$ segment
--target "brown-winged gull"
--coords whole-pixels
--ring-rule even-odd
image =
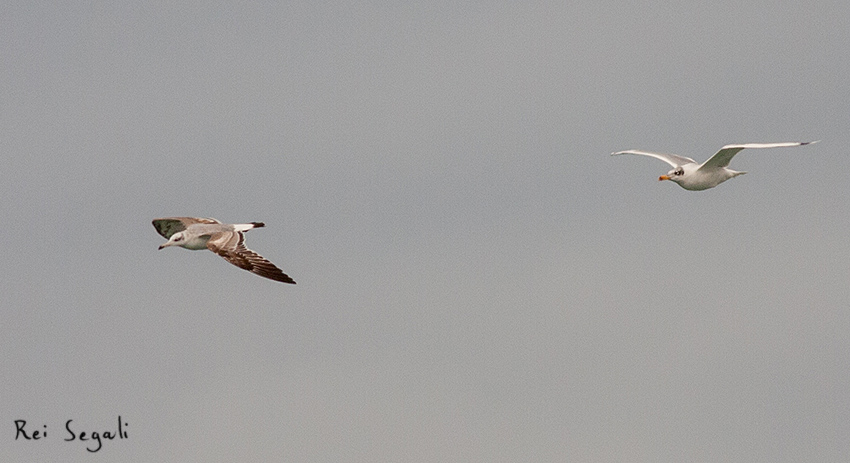
[[[209,218],[181,217],[156,218],[152,222],[158,233],[169,240],[158,248],[161,249],[171,246],[178,246],[192,250],[209,249],[234,265],[264,277],[281,282],[295,284],[295,281],[285,274],[271,262],[244,246],[244,233],[252,229],[266,226],[261,222],[253,222],[246,224],[224,224],[215,219]]]

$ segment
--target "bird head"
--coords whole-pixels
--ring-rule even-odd
[[[666,175],[659,176],[659,181],[670,180],[675,182],[680,179],[685,174],[683,166],[679,166],[674,169],[669,171]]]
[[[183,232],[179,232],[172,235],[167,242],[159,246],[158,250],[160,250],[166,247],[177,245],[179,246],[183,241],[185,237],[184,236]]]

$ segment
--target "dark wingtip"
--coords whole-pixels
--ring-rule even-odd
[[[264,227],[266,225],[262,222],[251,222],[252,225],[256,228]]]
[[[271,274],[267,274],[259,273],[257,274],[279,282],[290,284],[297,284],[294,280],[285,273],[279,271]]]
[[[286,274],[282,272],[279,273],[279,274],[272,278],[274,279],[281,282],[291,284],[296,284],[296,282],[290,277]]]

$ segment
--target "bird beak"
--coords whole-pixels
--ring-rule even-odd
[[[670,177],[666,175],[661,175],[658,180],[661,181],[666,180],[670,180]]]
[[[158,250],[160,250],[164,248],[165,246],[166,248],[166,244],[168,243],[164,244],[163,244],[158,247]]]

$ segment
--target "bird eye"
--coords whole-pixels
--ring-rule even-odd
[[[177,241],[180,241],[184,238],[181,236],[179,236],[174,239],[175,243]]]

